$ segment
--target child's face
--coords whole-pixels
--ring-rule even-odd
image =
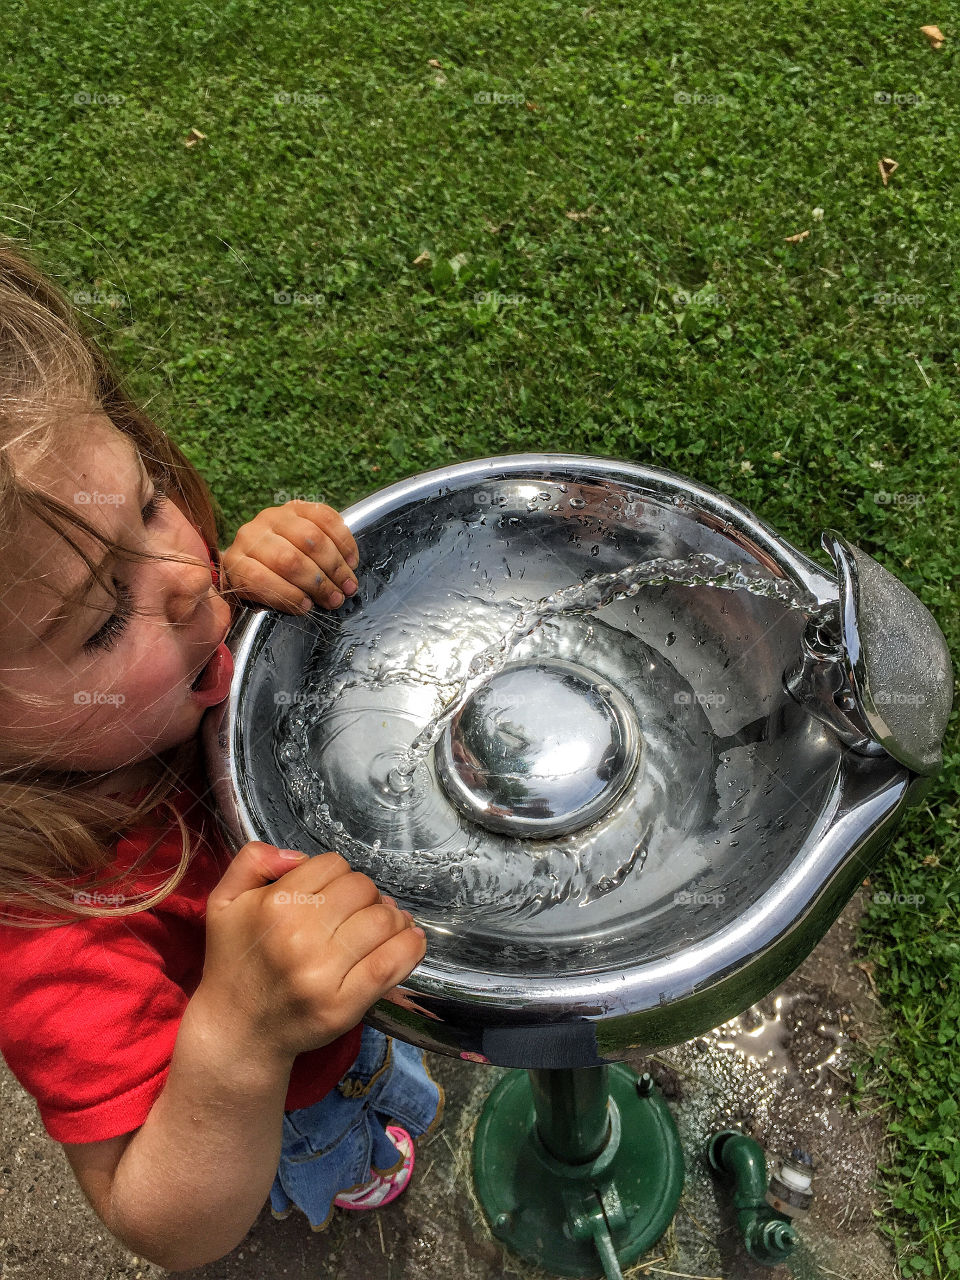
[[[53,696],[51,708],[16,707],[0,691],[0,712],[10,746],[37,752],[44,768],[102,772],[155,756],[195,735],[205,710],[203,698],[193,694],[189,686],[227,632],[231,609],[213,585],[208,557],[200,534],[170,499],[162,500],[144,524],[143,511],[154,492],[129,438],[117,430],[105,415],[96,413],[77,419],[70,459],[46,459],[42,468],[25,469],[32,483],[70,505],[106,535],[130,548],[191,557],[195,563],[125,560],[108,567],[122,610],[125,587],[136,610],[121,631],[114,597],[94,583],[84,562],[51,530],[31,517],[22,546],[9,549],[17,570],[15,584],[0,600],[0,679],[19,691]],[[67,596],[82,583],[90,584],[89,595],[68,609],[66,618],[51,635],[44,634],[59,610],[58,593]],[[73,534],[96,565],[105,548],[78,530]]]

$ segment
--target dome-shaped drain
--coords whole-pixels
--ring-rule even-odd
[[[539,839],[572,832],[592,823],[611,807],[632,779],[642,748],[633,707],[618,689],[586,668],[561,659],[508,665],[474,693],[449,724],[436,749],[437,770],[448,796],[466,817],[490,830]]]

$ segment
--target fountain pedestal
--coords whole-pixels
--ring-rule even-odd
[[[620,1277],[622,1268],[632,1265],[665,1233],[676,1211],[684,1180],[682,1149],[672,1115],[648,1074],[640,1077],[621,1063],[606,1066],[509,1072],[493,1090],[478,1121],[473,1150],[473,1170],[476,1193],[494,1233],[511,1251],[557,1275],[576,1277]]]

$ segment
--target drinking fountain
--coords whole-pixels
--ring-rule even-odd
[[[235,850],[252,838],[316,853],[335,848],[415,916],[428,938],[426,957],[395,994],[369,1010],[369,1024],[422,1048],[506,1068],[476,1124],[473,1186],[494,1234],[516,1253],[562,1276],[620,1275],[668,1229],[683,1187],[683,1158],[672,1115],[649,1075],[637,1076],[620,1059],[694,1039],[758,1002],[807,958],[936,775],[952,699],[952,667],[943,637],[930,613],[896,577],[834,530],[821,535],[834,570],[819,566],[736,501],[690,478],[616,459],[526,453],[455,464],[390,485],[342,512],[360,547],[359,591],[336,611],[293,616],[255,607],[241,611],[228,637],[236,668],[229,696],[202,725],[209,773],[225,835]],[[772,1266],[793,1248],[790,1170],[766,1197],[763,1151],[743,1135],[723,1130],[706,1153],[717,1174],[733,1176],[743,1242],[756,1259]]]

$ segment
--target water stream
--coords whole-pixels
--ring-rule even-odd
[[[549,617],[591,613],[615,601],[635,596],[642,587],[668,583],[740,591],[777,600],[789,609],[800,609],[818,620],[826,620],[836,609],[832,603],[820,607],[810,594],[786,579],[772,577],[759,566],[730,564],[707,552],[679,559],[657,558],[635,563],[619,570],[602,573],[558,590],[519,610],[515,621],[499,640],[476,655],[441,710],[422,728],[388,776],[388,784],[397,794],[409,790],[415,771],[449,723],[477,688],[504,668],[519,643]]]

